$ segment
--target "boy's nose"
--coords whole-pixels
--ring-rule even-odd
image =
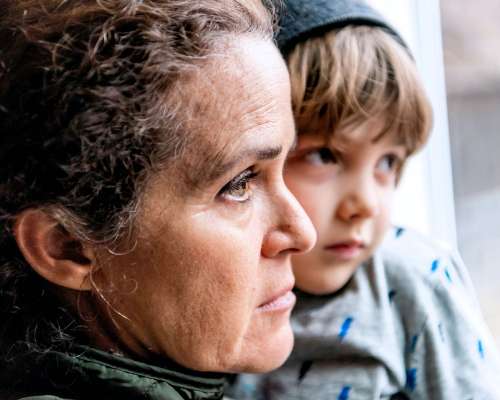
[[[369,177],[359,180],[346,191],[339,203],[337,211],[338,217],[345,221],[361,220],[371,218],[377,215],[379,210],[378,203],[378,197],[376,187]]]

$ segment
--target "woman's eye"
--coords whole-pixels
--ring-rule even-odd
[[[400,164],[398,155],[393,154],[388,154],[381,158],[379,162],[378,161],[377,169],[382,172],[387,173],[391,172],[395,172],[399,165]]]
[[[337,163],[338,159],[336,155],[328,148],[324,147],[325,148],[319,148],[309,152],[304,156],[304,160],[309,163],[313,165],[320,165],[332,163]]]
[[[250,199],[252,192],[250,182],[259,174],[250,169],[247,169],[227,183],[220,191],[218,195],[227,200],[239,202],[244,202]]]

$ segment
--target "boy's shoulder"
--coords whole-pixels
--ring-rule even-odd
[[[479,312],[479,307],[468,271],[457,252],[451,248],[419,233],[412,230],[398,227],[389,232],[383,243],[374,255],[372,261],[375,272],[373,280],[377,281],[376,286],[386,288],[390,301],[391,306],[401,311],[406,315],[412,315],[413,321],[419,323],[423,320],[427,320],[430,314],[451,315],[450,311],[454,310],[458,316],[459,310],[467,308],[474,312]]]
[[[402,257],[410,256],[418,260],[434,256],[441,257],[457,257],[456,251],[446,244],[407,227],[395,226],[387,233],[379,249],[384,255],[396,257],[404,256]]]
[[[442,280],[448,281],[453,280],[452,275],[457,275],[458,280],[468,280],[468,276],[460,257],[456,251],[445,244],[424,235],[412,229],[400,227],[394,227],[387,234],[383,242],[373,257],[373,262],[383,265],[384,272],[388,279],[394,279],[402,283],[400,279],[406,279],[409,284],[415,284],[423,280],[428,284],[433,285]]]

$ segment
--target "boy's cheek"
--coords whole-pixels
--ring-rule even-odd
[[[335,199],[331,192],[335,190],[333,185],[313,184],[309,181],[305,181],[299,178],[290,177],[284,180],[291,192],[297,199],[310,218],[317,231],[318,229],[318,224],[326,215],[331,213],[335,203]]]
[[[373,253],[379,245],[380,245],[384,238],[386,234],[390,229],[392,225],[391,220],[392,212],[392,208],[389,204],[380,216],[374,233],[373,244],[374,248]]]

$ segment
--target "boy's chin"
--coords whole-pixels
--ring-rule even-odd
[[[335,293],[343,288],[350,280],[357,268],[356,266],[352,268],[336,268],[335,271],[330,271],[323,273],[314,274],[314,276],[301,277],[297,273],[295,286],[303,292],[314,295],[326,295]]]

